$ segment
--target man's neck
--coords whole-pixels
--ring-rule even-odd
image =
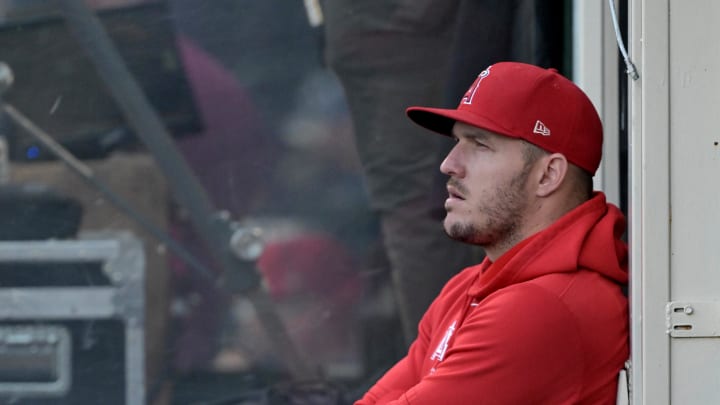
[[[518,230],[497,243],[493,245],[482,246],[488,258],[494,262],[517,244],[531,236],[547,228],[563,216],[584,202],[566,198],[557,200],[538,200],[530,205]]]

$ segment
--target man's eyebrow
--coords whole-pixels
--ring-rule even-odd
[[[462,131],[461,133],[453,132],[453,137],[457,139],[463,138],[467,138],[484,141],[490,141],[491,137],[487,133],[479,131],[475,131],[471,130],[472,131]]]

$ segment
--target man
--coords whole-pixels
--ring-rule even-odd
[[[405,357],[386,373],[356,405],[379,404],[474,404],[615,404],[617,374],[628,356],[627,301],[620,286],[627,282],[627,248],[620,238],[626,225],[619,208],[607,203],[602,192],[592,192],[592,178],[601,160],[602,124],[587,95],[555,71],[520,63],[504,62],[490,66],[480,74],[455,109],[410,107],[407,116],[423,127],[454,138],[456,143],[441,165],[441,171],[449,176],[444,229],[451,238],[484,247],[487,257],[481,264],[467,268],[447,283],[420,322],[418,336]]]

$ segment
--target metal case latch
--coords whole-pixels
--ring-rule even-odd
[[[667,331],[670,336],[677,338],[700,337],[720,337],[720,302],[716,301],[691,302],[687,301],[675,301],[666,304],[666,319]]]

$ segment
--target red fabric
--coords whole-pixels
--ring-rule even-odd
[[[628,356],[628,327],[627,300],[620,288],[627,280],[627,249],[620,239],[624,225],[624,217],[615,206],[607,204],[603,193],[597,193],[594,198],[569,213],[554,224],[514,248],[492,265],[489,261],[466,269],[449,282],[428,310],[419,326],[419,336],[412,345],[407,356],[386,373],[356,405],[385,404],[439,405],[570,404],[615,404],[617,375]]]
[[[408,117],[420,125],[441,134],[450,135],[454,122],[458,121],[496,133],[523,139],[548,151],[563,153],[569,161],[591,173],[595,173],[601,159],[603,137],[601,120],[590,99],[572,82],[558,73],[556,69],[545,69],[524,63],[512,62],[499,62],[481,72],[459,103],[458,109],[446,109],[419,107],[407,108]]]
[[[355,304],[361,292],[361,284],[358,278],[351,254],[344,245],[329,236],[318,233],[308,233],[288,239],[268,243],[256,264],[266,281],[270,293],[275,299],[280,300],[294,296],[316,293],[324,297],[329,297],[334,306],[348,307]]]

